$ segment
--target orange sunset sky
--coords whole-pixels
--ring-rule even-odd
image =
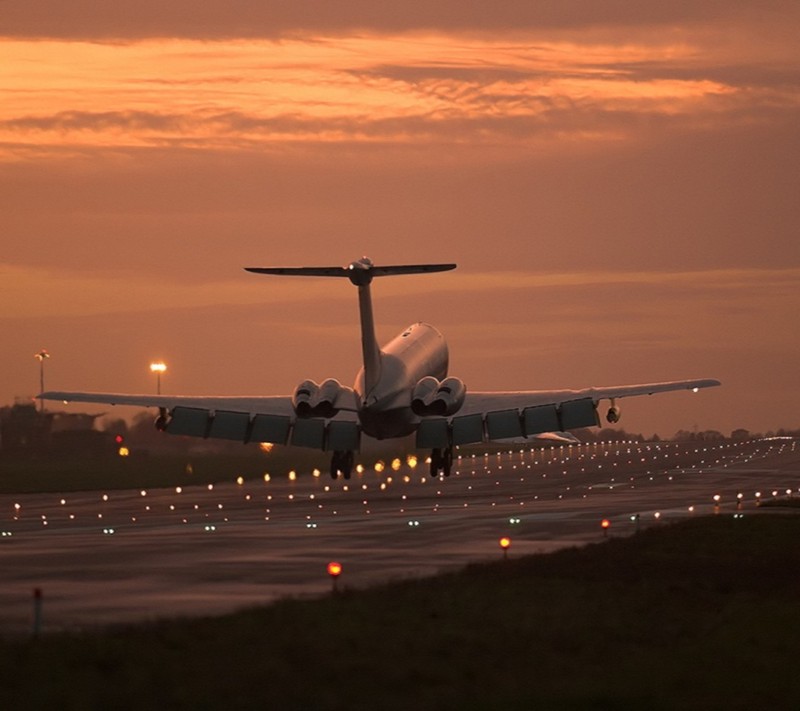
[[[165,359],[164,392],[186,394],[289,394],[303,378],[353,380],[360,358],[355,290],[344,281],[276,279],[244,273],[242,266],[344,264],[366,253],[377,263],[458,262],[455,273],[378,280],[373,287],[381,341],[418,319],[442,329],[451,347],[451,372],[476,390],[580,387],[717,376],[723,388],[625,401],[621,427],[670,437],[678,428],[766,430],[799,426],[800,362],[800,5],[795,0],[709,1],[596,0],[378,3],[371,0],[285,3],[269,0],[19,2],[0,2],[0,406],[38,391],[37,351],[47,348],[46,386],[53,389],[154,392],[150,360]]]

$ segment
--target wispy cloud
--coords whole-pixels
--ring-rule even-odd
[[[761,88],[731,83],[715,57],[706,74],[697,53],[703,48],[683,43],[606,45],[528,40],[501,41],[444,35],[323,37],[277,41],[146,41],[123,44],[95,44],[49,41],[0,43],[0,87],[5,98],[0,111],[0,143],[40,151],[43,146],[185,146],[251,149],[258,145],[298,141],[353,142],[532,142],[545,145],[564,140],[617,140],[635,135],[645,117],[662,117],[685,127],[703,126],[724,116],[727,123],[752,119],[755,107],[797,109],[800,98],[762,67]]]

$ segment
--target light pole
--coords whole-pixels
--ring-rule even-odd
[[[154,362],[150,364],[150,371],[156,374],[157,382],[157,394],[160,395],[161,393],[161,374],[165,372],[167,368],[166,364],[162,362]]]
[[[43,349],[33,356],[40,362],[40,394],[44,392],[44,363],[50,356],[46,349]],[[42,397],[39,398],[40,404],[40,413],[44,412],[44,405]]]

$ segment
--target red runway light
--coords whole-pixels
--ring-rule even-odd
[[[500,547],[504,549],[504,550],[509,548],[511,544],[511,539],[508,537],[502,537],[499,541],[499,543]]]
[[[327,571],[330,576],[334,578],[338,577],[342,571],[342,565],[337,562],[330,562],[327,567]]]

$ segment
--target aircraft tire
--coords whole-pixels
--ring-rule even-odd
[[[448,448],[444,450],[442,457],[442,469],[445,477],[449,477],[452,471],[453,455],[452,448]]]
[[[441,452],[438,448],[432,450],[430,457],[430,469],[429,473],[431,478],[437,477],[442,467],[442,457]]]

